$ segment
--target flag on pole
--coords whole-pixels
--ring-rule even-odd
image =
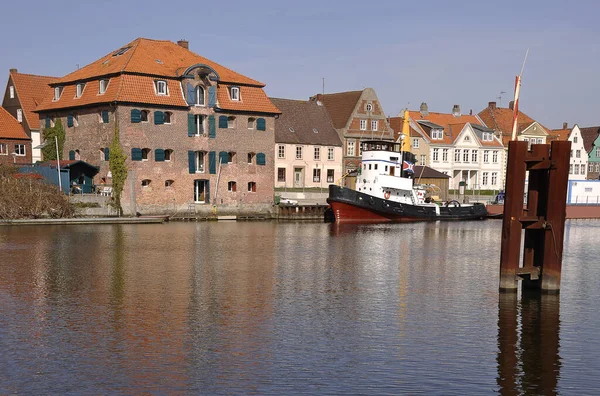
[[[521,76],[519,75],[520,76],[516,76],[515,87],[515,91],[513,111],[513,116],[512,135],[512,139],[510,140],[515,140],[517,135],[518,111],[518,104],[521,82]]]
[[[404,161],[403,164],[403,170],[405,170],[408,172],[414,173],[414,163],[408,161]]]

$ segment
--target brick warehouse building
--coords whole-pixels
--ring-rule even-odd
[[[125,213],[173,213],[194,207],[197,213],[239,214],[244,213],[266,213],[272,210],[274,190],[274,118],[279,112],[263,91],[264,84],[240,74],[189,51],[187,41],[172,42],[139,38],[125,46],[52,83],[53,93],[37,109],[42,128],[52,126],[60,117],[66,132],[64,155],[72,159],[79,159],[100,167],[100,172],[93,181],[97,184],[112,184],[109,169],[109,150],[117,123],[122,148],[127,155],[128,176],[123,193],[122,202]]]

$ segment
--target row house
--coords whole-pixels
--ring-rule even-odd
[[[600,177],[600,126],[580,128],[581,133],[583,140],[585,152],[587,153],[588,162],[587,177],[588,180],[598,180]]]
[[[96,184],[111,184],[111,174],[109,170],[110,145],[117,130],[121,145],[127,156],[128,175],[122,198],[123,207],[126,212],[163,213],[167,210],[187,210],[193,205],[196,212],[214,212],[217,206],[220,213],[237,213],[243,210],[262,212],[271,211],[274,188],[273,177],[274,117],[280,112],[269,100],[264,91],[264,84],[191,52],[187,41],[174,42],[139,38],[92,63],[51,83],[52,93],[37,109],[41,128],[50,127],[60,118],[66,130],[64,154],[75,160],[82,160],[99,167],[100,171],[94,180]]]
[[[31,144],[31,139],[25,132],[22,124],[5,109],[0,106],[0,165],[22,165],[32,163]]]
[[[51,88],[49,84],[58,78],[53,77],[19,73],[17,69],[10,69],[7,85],[2,105],[22,126],[27,136],[31,139],[32,143],[31,160],[34,162],[41,161],[41,149],[39,148],[42,139],[40,125],[38,116],[34,111],[39,104],[51,94]]]
[[[588,167],[588,153],[585,147],[584,140],[581,130],[576,123],[570,130],[567,123],[563,123],[563,128],[559,129],[549,130],[548,142],[555,140],[571,141],[570,161],[569,174],[569,180],[583,180],[587,179]]]
[[[324,106],[316,101],[307,101],[271,98],[271,102],[282,112],[275,120],[275,188],[322,188],[334,183],[342,177],[342,143]]]
[[[319,94],[310,98],[311,101],[316,101],[325,107],[339,136],[342,143],[343,150],[342,165],[344,175],[359,168],[362,154],[360,141],[374,139],[394,140],[394,132],[390,126],[375,91],[371,88],[366,88],[361,91],[353,91],[329,94]]]
[[[451,113],[441,113],[429,112],[427,104],[423,103],[418,111],[408,111],[410,130],[410,150],[416,155],[418,163],[428,166],[450,176],[450,188],[457,189],[460,182],[466,182],[467,188],[490,189],[502,189],[504,182],[502,175],[502,168],[504,161],[504,151],[502,143],[477,115],[461,113],[459,105],[454,105]],[[402,121],[391,119],[392,125],[401,125]]]

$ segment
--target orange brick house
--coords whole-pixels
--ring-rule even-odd
[[[26,134],[21,124],[4,108],[0,106],[0,165],[22,165],[31,163],[31,140]]]
[[[96,184],[112,184],[109,169],[109,150],[117,124],[123,150],[127,155],[128,177],[123,194],[123,207],[126,213],[172,213],[194,207],[196,212],[227,214],[269,212],[272,208],[274,192],[274,116],[280,112],[270,101],[263,90],[264,84],[191,52],[187,41],[172,42],[139,38],[92,63],[53,82],[51,95],[37,108],[42,128],[51,126],[60,117],[66,131],[65,153],[70,159],[83,160],[101,168],[95,180]]]

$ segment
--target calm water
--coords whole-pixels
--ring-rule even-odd
[[[351,226],[309,223],[174,223],[163,225],[0,227],[0,394],[138,394],[431,394],[450,395],[481,394],[595,394],[600,388],[600,313],[600,221],[568,221],[561,295],[517,300],[497,293],[501,221],[461,223]]]

